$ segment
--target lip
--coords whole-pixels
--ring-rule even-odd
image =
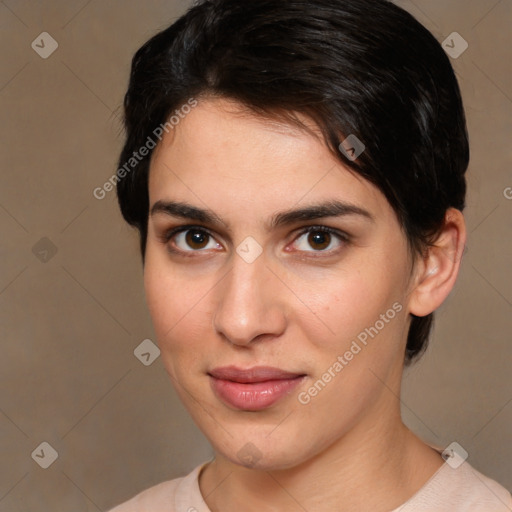
[[[212,390],[218,398],[228,405],[238,409],[249,411],[256,411],[268,408],[287,395],[303,380],[306,374],[290,372],[278,368],[261,366],[244,369],[233,366],[214,368],[208,373]]]

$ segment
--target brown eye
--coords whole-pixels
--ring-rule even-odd
[[[181,227],[170,231],[165,237],[165,240],[171,252],[191,253],[196,252],[202,252],[203,250],[216,249],[222,249],[222,247],[210,233],[203,229],[197,228],[185,228]]]
[[[301,232],[294,242],[295,249],[301,252],[308,253],[326,253],[331,254],[340,249],[345,245],[348,244],[350,239],[348,235],[342,232],[326,226],[313,226],[307,228]]]
[[[195,230],[188,230],[185,236],[185,240],[188,246],[193,249],[200,249],[204,248],[207,244],[210,236],[206,233],[201,231]]]
[[[308,242],[313,249],[322,250],[329,246],[331,242],[331,237],[330,233],[325,232],[321,231],[311,231],[308,236]]]

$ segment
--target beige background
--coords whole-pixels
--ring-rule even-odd
[[[49,2],[6,0],[0,2],[0,36],[1,40],[0,99],[1,110],[0,267],[0,512],[73,512],[105,510],[152,484],[184,474],[211,456],[212,451],[177,399],[159,358],[147,367],[134,356],[134,349],[146,338],[155,339],[144,302],[137,236],[121,220],[113,191],[100,201],[91,193],[114,173],[122,139],[119,116],[132,54],[144,41],[187,9],[187,0],[119,0],[56,0]],[[412,12],[441,42],[455,30],[469,43],[469,48],[453,62],[463,91],[472,145],[467,215],[470,237],[458,286],[440,312],[429,353],[404,379],[403,411],[407,424],[430,442],[444,447],[456,440],[468,451],[470,464],[512,489],[512,395],[510,334],[512,326],[512,202],[503,193],[511,186],[512,85],[510,65],[512,0],[402,0],[398,3]],[[30,45],[45,30],[58,42],[58,49],[45,60]],[[45,441],[59,454],[55,462],[45,470],[39,466],[34,452]]]

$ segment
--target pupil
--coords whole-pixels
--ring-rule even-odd
[[[330,235],[329,233],[319,232],[312,232],[309,236],[309,241],[312,246],[317,246],[316,248],[320,249],[324,249],[329,246],[330,240]]]

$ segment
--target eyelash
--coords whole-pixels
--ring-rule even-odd
[[[349,235],[341,231],[326,226],[318,225],[313,225],[302,229],[293,240],[294,242],[305,234],[312,232],[318,232],[327,233],[336,237],[337,237],[342,244],[347,244],[351,241]],[[168,244],[175,235],[188,231],[196,231],[205,234],[211,238],[215,239],[214,235],[204,227],[196,225],[186,225],[173,228],[164,233],[162,237],[162,242]],[[204,250],[200,249],[196,250],[184,251],[168,246],[168,250],[173,253],[186,257],[190,257],[195,253],[203,252]],[[319,256],[311,256],[314,257],[322,257],[321,254],[326,254],[331,255],[339,251],[339,246],[337,249],[312,251],[298,251],[301,252],[319,254]],[[186,253],[191,253],[190,255]]]

